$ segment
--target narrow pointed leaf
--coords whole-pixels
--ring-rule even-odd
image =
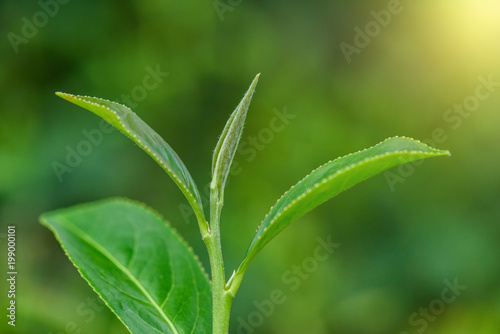
[[[221,193],[223,191],[227,177],[230,171],[231,165],[238,147],[241,137],[248,109],[260,75],[259,73],[255,78],[241,101],[231,115],[225,126],[214,151],[212,162],[212,188],[216,188]]]
[[[211,288],[206,274],[192,251],[158,214],[138,203],[123,199],[112,199],[42,214],[40,222],[52,231],[73,263],[95,291],[133,334],[154,333],[211,333],[212,319]]]
[[[98,115],[130,138],[152,157],[171,177],[184,194],[195,212],[199,222],[206,222],[203,212],[203,207],[200,195],[197,187],[189,172],[183,162],[171,147],[148,125],[141,119],[129,108],[121,104],[107,100],[98,98],[62,93],[59,92],[55,94],[66,100],[84,108]]]
[[[284,194],[272,208],[263,221],[250,245],[245,258],[238,270],[238,274],[243,274],[248,265],[261,249],[289,224],[303,215],[339,193],[371,177],[392,167],[413,161],[437,156],[450,155],[448,151],[434,149],[418,141],[402,137],[393,137],[386,140],[368,149],[333,160],[315,170]]]

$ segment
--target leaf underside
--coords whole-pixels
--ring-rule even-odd
[[[184,194],[191,205],[197,216],[199,221],[207,221],[204,217],[202,201],[197,187],[187,168],[177,154],[165,141],[162,137],[158,134],[129,108],[121,104],[104,99],[99,98],[61,93],[59,92],[55,94],[64,99],[88,110],[98,115],[130,138],[152,157],[171,177]]]
[[[392,167],[413,161],[437,156],[450,155],[448,151],[434,149],[418,141],[409,138],[395,137],[386,140],[370,148],[337,159],[327,163],[312,172],[283,195],[271,209],[264,219],[250,245],[245,258],[237,271],[244,272],[249,264],[262,248],[268,243],[280,232],[292,222],[334,196],[347,189],[367,179]]]
[[[206,274],[192,251],[159,215],[139,203],[124,199],[111,199],[46,213],[41,216],[41,222],[54,233],[72,262],[92,287],[132,333],[211,333],[212,323],[212,305],[211,288]]]

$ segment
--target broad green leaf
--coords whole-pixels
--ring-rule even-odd
[[[202,201],[197,187],[189,172],[183,162],[171,147],[148,125],[133,112],[130,108],[118,103],[103,99],[57,92],[56,95],[66,100],[84,108],[94,113],[102,118],[119,130],[135,142],[145,151],[168,173],[184,194],[195,212],[199,222],[206,224],[206,219],[204,218]]]
[[[212,315],[211,287],[206,274],[192,251],[170,226],[157,214],[143,205],[126,199],[109,199],[103,201],[82,205],[43,214],[40,219],[42,224],[49,228],[55,235],[70,259],[91,286],[133,334],[152,333],[211,333]]]
[[[241,101],[231,115],[225,126],[214,151],[212,162],[212,188],[217,189],[219,194],[222,194],[231,166],[233,160],[242,134],[247,112],[260,75],[259,73],[255,78]]]
[[[433,149],[426,145],[412,139],[401,137],[393,137],[386,140],[368,149],[342,157],[327,163],[315,170],[284,194],[271,209],[258,229],[256,234],[238,271],[240,275],[245,271],[248,265],[261,249],[289,224],[303,215],[339,193],[371,177],[392,167],[413,161],[437,156],[450,155],[448,151]]]

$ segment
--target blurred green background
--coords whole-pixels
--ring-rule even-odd
[[[52,234],[37,222],[41,212],[113,196],[124,196],[145,202],[163,214],[194,248],[207,268],[207,255],[185,199],[161,168],[126,137],[115,131],[104,135],[72,168],[67,165],[68,151],[84,149],[85,133],[100,128],[100,118],[53,95],[56,90],[123,101],[128,94],[137,114],[163,136],[181,156],[200,188],[208,185],[212,151],[227,118],[257,73],[262,73],[249,113],[243,137],[244,145],[236,157],[238,168],[228,183],[222,224],[225,256],[228,273],[238,266],[260,221],[281,194],[316,167],[328,160],[378,143],[388,136],[403,135],[430,142],[453,153],[451,157],[428,160],[418,166],[407,166],[376,177],[335,198],[293,224],[262,252],[251,266],[233,306],[230,333],[334,333],[351,334],[402,333],[500,333],[500,178],[498,174],[500,159],[500,4],[497,0],[425,1],[278,1],[224,0],[216,1],[58,0],[26,1],[3,0],[0,4],[1,59],[0,74],[0,207],[1,269],[6,273],[6,225],[17,226],[17,327],[6,326],[7,286],[2,278],[1,333],[127,333],[123,325],[94,297],[94,293],[68,260]],[[290,274],[314,255],[318,237],[340,244],[333,254],[306,275]],[[271,312],[260,312],[258,306],[278,288],[287,298]],[[450,304],[441,301],[446,282],[467,286]],[[153,89],[144,88],[144,81],[151,70],[164,72]],[[272,119],[286,111],[288,118],[282,124]],[[53,169],[59,164],[69,167],[64,174]]]

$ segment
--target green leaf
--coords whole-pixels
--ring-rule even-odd
[[[66,100],[84,108],[94,113],[102,118],[119,130],[135,142],[145,151],[168,173],[184,194],[195,212],[201,227],[206,230],[208,226],[204,217],[202,201],[197,187],[189,172],[183,162],[171,147],[148,125],[133,112],[130,108],[118,103],[103,99],[57,92],[56,95]]]
[[[52,231],[73,263],[96,292],[127,327],[131,333],[139,334],[148,333],[211,333],[212,315],[211,288],[206,274],[192,251],[170,226],[157,214],[143,205],[126,199],[111,199],[73,207],[43,214],[39,220]]]
[[[367,179],[392,167],[413,161],[437,156],[450,155],[448,151],[433,149],[426,145],[412,139],[401,137],[388,138],[381,143],[365,150],[342,157],[327,163],[315,170],[284,194],[271,209],[258,229],[256,234],[238,271],[239,276],[244,272],[257,253],[279,233],[292,222],[329,199],[343,191]]]
[[[260,75],[260,72],[254,79],[248,90],[239,104],[231,115],[225,126],[214,151],[212,162],[212,182],[211,187],[218,190],[218,193],[222,195],[229,172],[242,135],[244,125],[248,109],[254,92]]]

